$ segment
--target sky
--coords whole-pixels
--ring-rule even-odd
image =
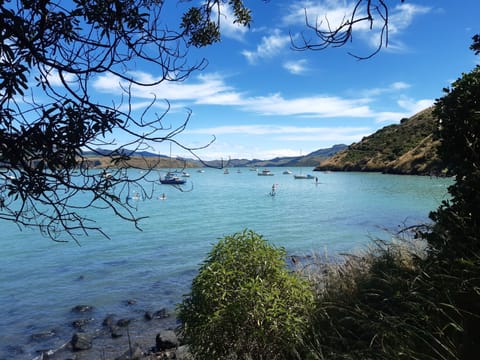
[[[471,71],[480,61],[469,48],[472,36],[479,31],[480,0],[463,0],[459,2],[448,0],[400,1],[390,0],[388,46],[368,60],[356,60],[349,52],[362,56],[371,54],[378,45],[378,24],[369,29],[365,24],[354,29],[353,42],[347,46],[319,51],[294,51],[291,43],[300,44],[301,35],[314,40],[314,35],[305,27],[305,10],[310,21],[318,19],[333,26],[350,11],[352,2],[348,1],[246,0],[245,4],[252,10],[253,21],[249,29],[230,24],[231,14],[224,8],[221,15],[222,42],[205,48],[191,50],[189,59],[195,61],[206,57],[208,64],[202,71],[194,72],[186,81],[165,83],[149,90],[149,96],[140,92],[134,93],[133,102],[139,106],[146,103],[153,92],[158,99],[168,99],[171,109],[164,122],[173,126],[187,117],[189,110],[192,114],[187,127],[176,139],[189,147],[200,147],[210,142],[215,135],[214,143],[196,153],[205,160],[234,158],[259,159],[302,155],[338,144],[351,144],[387,125],[394,124],[432,105],[436,99],[442,96],[442,89],[448,86],[463,73]],[[121,90],[110,78],[96,79],[95,88],[103,97]],[[159,77],[158,69],[148,67],[136,69],[147,78]],[[188,156],[179,148],[172,148],[172,156]],[[154,151],[168,155],[167,145],[155,147]],[[171,16],[178,19],[181,14],[173,8]]]

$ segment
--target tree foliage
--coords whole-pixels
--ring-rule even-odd
[[[455,176],[455,182],[449,189],[452,199],[444,202],[440,208],[430,216],[435,222],[435,227],[428,238],[433,249],[450,258],[458,258],[475,254],[480,255],[480,65],[472,71],[465,74],[453,83],[451,88],[444,89],[445,95],[435,103],[435,113],[439,120],[438,134],[441,140],[439,151],[441,157]]]
[[[179,318],[181,322],[181,330],[197,359],[287,359],[292,358],[296,346],[307,326],[309,313],[313,304],[313,293],[308,282],[287,270],[285,259],[286,254],[284,248],[275,248],[260,236],[252,231],[246,231],[222,238],[213,248],[202,265],[198,274],[193,281],[191,291],[179,306]]]
[[[185,128],[191,115],[188,111],[183,123],[173,128],[165,125],[169,104],[152,97],[151,102],[140,115],[133,110],[132,93],[135,88],[151,88],[163,82],[182,81],[194,71],[202,69],[206,61],[193,62],[187,61],[190,46],[201,47],[220,41],[220,17],[222,6],[233,7],[236,22],[247,26],[252,18],[241,0],[210,0],[197,7],[179,1],[177,7],[187,7],[177,24],[168,21],[167,2],[160,0],[79,0],[65,1],[43,0],[0,0],[0,219],[13,221],[20,226],[34,226],[56,240],[63,230],[73,237],[80,233],[100,229],[84,215],[83,209],[93,206],[110,208],[117,215],[137,224],[132,208],[122,200],[121,194],[128,194],[131,184],[137,184],[147,175],[125,178],[123,169],[131,151],[148,149],[155,143],[171,141],[195,155],[195,149],[177,142],[174,137]],[[86,150],[95,152],[98,147],[108,147],[116,169],[109,177],[97,176],[86,170],[87,161],[83,155]],[[106,75],[114,78],[122,86],[124,93],[121,99],[94,97],[92,90],[95,81]],[[147,66],[154,71],[156,78],[144,80],[138,66]],[[159,106],[163,109],[158,114],[155,109]],[[149,196],[148,190],[142,190],[145,196]],[[85,201],[77,200],[81,194]]]

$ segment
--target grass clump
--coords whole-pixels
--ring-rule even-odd
[[[223,238],[215,245],[202,265],[192,284],[191,291],[179,306],[180,331],[183,335],[196,359],[287,359],[301,356],[298,352],[298,342],[303,336],[309,320],[314,298],[311,284],[287,269],[285,259],[286,253],[284,249],[274,247],[255,232],[248,230]]]

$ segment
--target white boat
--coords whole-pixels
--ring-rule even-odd
[[[294,177],[296,179],[314,179],[314,176],[310,174],[304,174],[306,175],[300,174],[295,174]]]
[[[286,175],[292,174],[292,172],[291,171],[287,169],[288,170],[283,171],[283,174]]]
[[[262,171],[257,173],[258,176],[272,176],[275,174],[273,173],[269,170],[267,169],[265,169],[263,170]]]
[[[182,173],[182,177],[190,177],[190,174],[188,172],[184,171]]]
[[[172,185],[182,185],[186,183],[186,180],[180,178],[179,176],[172,172],[168,172],[163,178],[160,178],[160,180],[161,184]]]

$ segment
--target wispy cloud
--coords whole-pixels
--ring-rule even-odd
[[[259,60],[271,58],[278,54],[290,44],[290,36],[282,34],[281,30],[275,29],[271,35],[262,37],[262,39],[260,43],[257,47],[255,51],[244,50],[242,53],[250,64],[254,64]]]
[[[318,2],[308,0],[299,2],[292,4],[289,12],[283,19],[283,23],[287,26],[299,26],[304,32],[306,20],[311,26],[316,26],[319,30],[328,31],[335,29],[349,19],[355,6],[356,2],[350,1],[345,1],[329,0]],[[389,9],[388,29],[389,33],[388,46],[389,50],[396,50],[405,49],[406,47],[401,41],[400,34],[409,27],[418,16],[431,12],[433,8],[420,5],[403,3]],[[354,29],[355,38],[359,39],[373,48],[378,47],[380,39],[380,34],[383,24],[383,20],[380,16],[371,24],[366,21],[355,24]],[[357,16],[358,18],[366,15],[365,8],[361,8]]]
[[[403,97],[397,101],[397,103],[401,108],[405,109],[408,115],[406,116],[410,116],[417,113],[422,110],[427,108],[433,105],[435,100],[431,99],[426,99],[416,100],[409,98]]]
[[[136,108],[136,102],[143,106],[149,101],[155,98],[160,100],[167,99],[173,107],[185,103],[192,105],[211,105],[223,107],[232,107],[259,116],[291,116],[309,118],[326,118],[330,119],[339,118],[369,118],[380,122],[397,120],[406,115],[404,112],[392,112],[386,113],[376,112],[372,106],[378,96],[383,93],[407,89],[409,85],[402,82],[393,83],[384,88],[377,88],[356,93],[356,96],[346,97],[335,96],[326,94],[316,94],[303,97],[287,97],[279,93],[256,96],[252,96],[245,92],[239,92],[234,87],[227,85],[226,79],[219,74],[203,74],[187,82],[164,82],[148,90],[142,87],[133,87],[131,91],[133,99],[132,106]],[[116,77],[105,75],[95,81],[96,90],[104,93],[121,95],[124,90]],[[404,98],[398,101],[398,106],[409,111],[417,109],[426,104],[431,105],[431,100],[414,101]],[[146,81],[154,81],[155,77],[143,72],[140,76]],[[159,105],[165,107],[164,102]]]
[[[382,87],[367,89],[361,92],[362,96],[369,97],[379,96],[380,95],[389,93],[393,93],[408,89],[412,86],[411,85],[407,83],[400,81],[396,82],[394,82],[384,87]]]
[[[273,139],[287,141],[328,141],[338,139],[350,140],[351,139],[358,139],[359,136],[364,136],[371,133],[372,129],[368,127],[309,127],[287,126],[273,125],[258,124],[254,125],[235,125],[212,127],[185,131],[186,134],[201,134],[232,135],[261,136],[268,135]]]
[[[307,60],[303,59],[295,61],[288,61],[283,64],[283,67],[289,72],[293,74],[298,75],[306,73],[308,70],[307,64]]]

